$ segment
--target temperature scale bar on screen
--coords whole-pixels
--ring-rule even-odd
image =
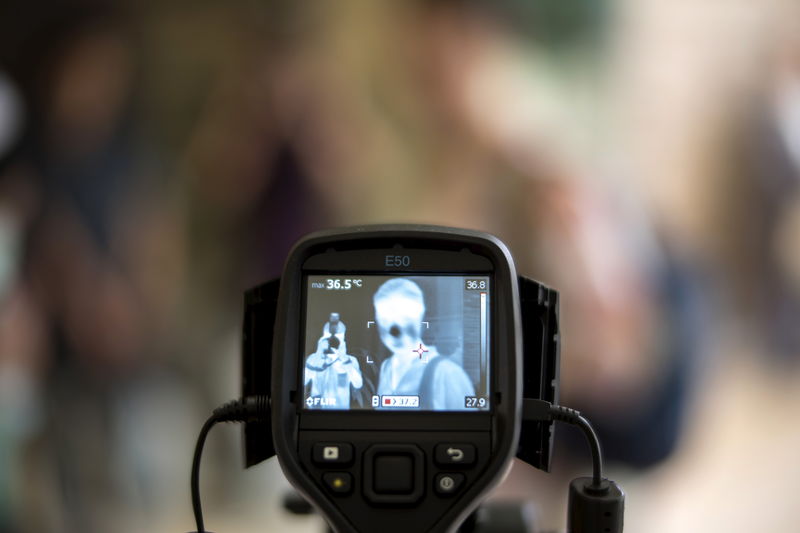
[[[487,307],[486,309],[487,301],[487,292],[481,292],[480,295],[480,360],[481,368],[485,369],[488,368],[487,363]]]

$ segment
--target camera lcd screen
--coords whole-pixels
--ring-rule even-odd
[[[306,277],[304,347],[302,377],[305,409],[424,411],[486,411],[490,409],[489,387],[490,351],[490,277],[450,275],[405,276],[369,275],[310,275]]]

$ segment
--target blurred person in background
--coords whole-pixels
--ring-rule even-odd
[[[562,394],[565,402],[587,412],[599,432],[607,459],[637,468],[653,467],[671,456],[682,433],[690,394],[708,321],[701,275],[688,259],[677,254],[659,232],[658,223],[636,206],[636,192],[625,188],[624,176],[609,176],[609,162],[586,148],[599,142],[574,128],[594,131],[605,123],[597,117],[603,105],[602,84],[597,80],[592,88],[561,85],[573,69],[597,56],[580,46],[601,42],[575,13],[560,37],[540,33],[548,14],[545,8],[526,18],[524,8],[512,5],[488,15],[483,8],[452,2],[434,6],[424,24],[426,64],[440,116],[446,117],[452,149],[440,151],[440,160],[450,154],[451,165],[441,167],[464,170],[435,178],[442,187],[438,197],[459,207],[466,224],[483,219],[515,249],[521,272],[531,272],[561,292],[563,350],[562,357]],[[578,468],[553,480],[534,480],[519,468],[497,495],[520,497],[534,493],[543,503],[541,521],[545,527],[558,525],[564,511],[556,487]],[[584,454],[583,443],[568,430],[559,430],[555,448],[572,447],[577,454]],[[548,52],[565,61],[561,71],[548,62]],[[588,104],[580,99],[584,90],[597,90]],[[467,186],[471,196],[451,200]],[[552,16],[560,10],[551,4]]]
[[[190,147],[201,218],[215,212],[225,217],[214,224],[236,242],[243,266],[259,260],[258,255],[281,261],[287,247],[281,237],[301,233],[297,225],[315,226],[308,214],[327,213],[333,223],[410,221],[482,228],[497,233],[517,250],[522,269],[562,290],[565,301],[564,389],[580,409],[591,404],[610,457],[643,468],[669,457],[679,438],[697,342],[696,331],[704,324],[697,314],[683,314],[703,296],[692,292],[695,279],[661,243],[647,215],[616,198],[624,186],[614,185],[600,168],[587,172],[595,155],[570,145],[597,141],[575,132],[595,127],[594,118],[569,107],[591,89],[580,85],[565,95],[557,95],[565,83],[549,63],[547,47],[536,40],[547,25],[548,10],[530,12],[512,3],[491,7],[454,1],[413,3],[406,5],[347,3],[334,9],[318,6],[295,9],[279,40],[265,41],[266,53],[245,56],[227,75],[220,89],[247,97],[212,98]],[[277,222],[264,226],[273,236],[252,241],[254,219],[277,216]],[[285,147],[291,147],[292,167],[267,171]],[[270,188],[275,179],[308,192],[286,197]],[[578,27],[594,33],[594,8],[587,7]],[[566,17],[564,36],[551,32],[549,39],[581,39]],[[212,254],[225,250],[212,240],[203,243]],[[598,98],[580,103],[584,113],[600,103]],[[620,405],[637,406],[620,414]],[[229,282],[204,284],[224,288]],[[210,158],[230,164],[208,164]],[[254,202],[262,195],[270,204]]]
[[[773,236],[768,241],[772,243],[772,253],[775,260],[776,274],[766,278],[777,280],[776,286],[765,296],[765,301],[776,300],[774,309],[765,313],[773,326],[776,352],[795,361],[800,361],[800,304],[800,40],[796,33],[787,37],[783,46],[779,48],[781,55],[777,60],[775,79],[769,100],[771,104],[771,114],[777,139],[775,148],[779,153],[773,158],[761,160],[769,168],[764,170],[768,184],[773,184],[777,218],[774,222]],[[767,149],[763,148],[767,156],[772,153]]]
[[[580,132],[602,126],[590,111],[601,104],[602,95],[583,101],[594,87],[574,86],[567,66],[561,73],[551,64],[548,38],[568,50],[571,38],[580,41],[584,32],[593,33],[603,13],[587,6],[582,17],[565,14],[563,33],[546,32],[548,15],[562,13],[557,6],[530,12],[513,2],[490,7],[457,1],[338,8],[334,14],[324,9],[314,10],[315,32],[301,39],[306,77],[323,76],[325,92],[311,95],[316,107],[302,108],[316,127],[313,134],[318,151],[302,151],[307,169],[326,163],[312,183],[324,176],[331,184],[319,190],[338,221],[415,221],[481,228],[497,233],[517,250],[522,270],[534,273],[565,293],[564,390],[579,408],[591,405],[610,457],[639,467],[651,466],[668,457],[678,442],[703,323],[697,275],[661,240],[654,221],[635,207],[636,197],[608,176],[607,165],[584,146],[598,140]],[[324,119],[336,104],[349,112],[334,129]],[[350,139],[358,139],[361,151],[334,151],[339,157],[328,159],[325,148],[346,146]],[[578,71],[596,55],[586,54],[566,63]],[[292,102],[311,90],[305,84],[295,93],[283,93]],[[336,209],[360,193],[368,202]],[[634,406],[621,414],[619,406]]]
[[[800,40],[795,33],[788,33],[768,53],[768,71],[762,86],[754,88],[740,115],[732,120],[730,133],[725,139],[731,152],[729,161],[721,165],[732,176],[730,196],[724,221],[737,229],[737,238],[725,248],[725,258],[737,266],[732,271],[732,287],[742,311],[739,324],[749,329],[760,338],[759,342],[774,361],[793,367],[800,362],[800,243]]]
[[[5,72],[0,71],[0,532],[14,532],[16,491],[21,474],[18,465],[27,441],[41,423],[41,392],[38,387],[42,361],[41,332],[35,305],[20,279],[19,270],[23,246],[24,229],[29,221],[32,208],[30,191],[24,182],[8,177],[6,169],[19,142],[24,118],[24,109],[17,85]]]
[[[44,14],[27,12],[33,19],[18,18],[19,25],[31,24],[34,29],[19,40],[11,70],[20,82],[27,107],[27,124],[19,147],[4,169],[3,181],[9,183],[8,201],[18,208],[23,242],[15,284],[17,294],[4,323],[10,336],[3,355],[24,361],[40,413],[36,430],[18,459],[14,495],[16,507],[9,526],[24,531],[112,531],[125,503],[157,509],[162,496],[172,496],[175,486],[163,481],[175,478],[169,455],[161,451],[173,445],[163,431],[175,423],[152,422],[161,391],[176,389],[170,378],[163,388],[153,370],[162,355],[165,314],[171,302],[170,248],[180,243],[162,241],[172,235],[162,199],[153,195],[159,184],[153,179],[154,162],[137,134],[134,118],[134,90],[138,75],[132,36],[121,12],[97,3],[54,7]]]

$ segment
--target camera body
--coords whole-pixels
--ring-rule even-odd
[[[509,250],[496,238],[485,233],[429,226],[389,225],[352,228],[315,233],[301,240],[289,254],[282,277],[246,292],[243,340],[243,396],[267,395],[271,402],[271,422],[249,422],[244,429],[246,467],[277,454],[286,477],[323,514],[335,531],[454,531],[507,472],[514,455],[543,470],[549,470],[553,431],[552,422],[521,421],[522,398],[558,401],[558,293],[530,279],[518,277]]]

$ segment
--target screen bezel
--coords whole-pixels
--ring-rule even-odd
[[[383,271],[357,271],[353,270],[330,272],[303,270],[301,277],[302,283],[300,312],[301,320],[298,343],[299,350],[297,375],[298,409],[302,414],[321,413],[352,416],[364,414],[377,414],[381,416],[446,414],[447,415],[466,415],[471,416],[492,414],[495,408],[493,395],[496,388],[495,381],[495,315],[494,276],[492,271],[442,271],[438,272],[400,271],[389,272]],[[422,277],[448,277],[459,278],[464,282],[471,277],[484,277],[488,279],[488,311],[489,317],[487,327],[487,363],[483,371],[487,373],[485,397],[486,396],[489,404],[487,408],[450,410],[420,409],[372,409],[368,408],[354,409],[315,409],[306,407],[304,371],[308,348],[307,343],[309,288],[309,280],[311,276],[349,277],[368,276],[389,278]]]

